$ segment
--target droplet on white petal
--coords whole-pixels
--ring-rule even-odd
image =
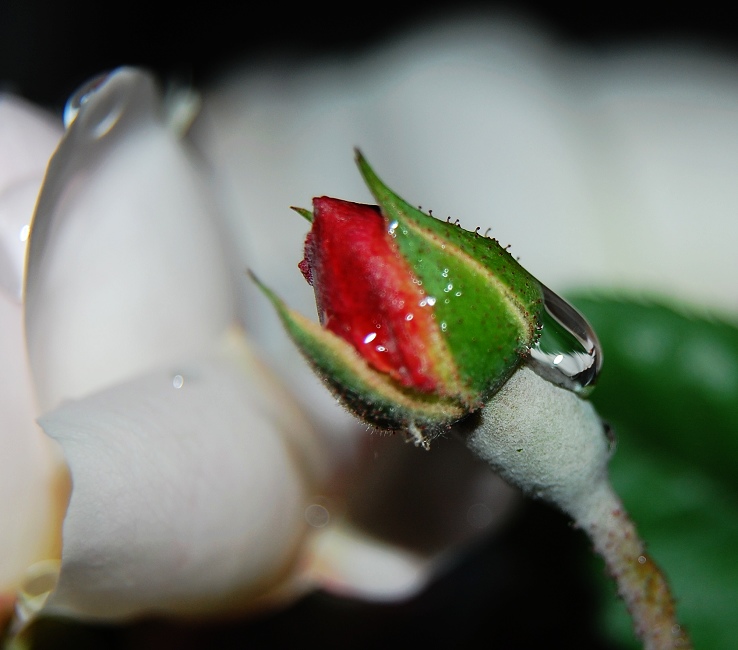
[[[233,319],[231,283],[223,242],[213,220],[214,204],[204,178],[185,146],[160,118],[161,102],[151,77],[139,71],[123,68],[108,75],[102,83],[90,89],[51,161],[32,226],[28,262],[26,321],[30,358],[42,408],[51,408],[66,398],[75,398],[161,365],[204,351]]]
[[[171,372],[157,372],[65,405],[40,418],[45,431],[60,442],[70,466],[74,485],[65,522],[61,572],[57,589],[48,599],[47,610],[94,619],[120,619],[147,613],[203,613],[243,609],[289,582],[301,541],[309,528],[303,514],[312,490],[304,459],[285,439],[280,420],[272,417],[268,398],[259,393],[257,382],[228,362],[189,363],[182,387],[173,389]],[[305,436],[310,437],[307,425],[299,420]]]

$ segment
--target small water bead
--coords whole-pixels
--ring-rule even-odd
[[[323,528],[330,522],[330,512],[324,505],[317,503],[312,503],[306,507],[304,513],[305,519],[309,525],[315,528]]]
[[[431,296],[426,296],[419,302],[419,306],[423,307],[428,306],[434,306],[436,303],[436,298]]]
[[[367,334],[363,340],[364,344],[367,344],[371,342],[376,338],[377,334],[376,332],[372,332],[368,334]]]
[[[395,232],[399,225],[398,221],[394,220],[389,224],[388,231],[389,234],[394,237],[395,235],[396,237]]]
[[[542,284],[544,304],[540,338],[530,351],[530,364],[535,372],[550,382],[583,395],[591,391],[601,368],[602,362],[602,353],[595,332],[583,316],[571,305]]]
[[[173,376],[172,380],[172,384],[173,388],[178,389],[182,388],[184,384],[184,379],[183,375],[179,374],[177,374]]]

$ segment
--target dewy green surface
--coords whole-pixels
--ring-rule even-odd
[[[386,187],[360,156],[359,167],[371,191],[390,223],[390,229],[403,256],[411,264],[427,295],[433,301],[437,321],[444,334],[464,380],[476,392],[487,395],[505,381],[520,362],[520,357],[535,340],[540,317],[542,295],[539,283],[519,265],[498,242],[427,215],[412,207]]]
[[[593,325],[602,343],[605,361],[598,385],[591,397],[601,417],[613,424],[619,441],[610,466],[613,483],[638,526],[654,558],[664,570],[673,587],[681,622],[688,628],[697,649],[733,650],[738,638],[738,474],[738,330],[735,324],[661,304],[591,294],[569,297]],[[604,624],[622,647],[639,648],[630,628],[630,620],[598,564],[605,599]]]

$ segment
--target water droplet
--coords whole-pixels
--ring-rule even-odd
[[[386,351],[386,347],[381,345],[379,345],[375,348],[377,352],[384,352]]]
[[[72,96],[67,101],[63,111],[63,121],[65,128],[69,128],[76,118],[81,108],[105,82],[108,78],[108,72],[91,79],[78,88]]]
[[[461,291],[457,291],[455,294],[456,297],[460,297],[462,294],[462,292]]]
[[[414,317],[412,313],[408,313],[405,318],[406,321],[410,321],[414,319],[412,318]]]
[[[60,560],[43,560],[32,565],[27,569],[21,586],[17,593],[17,599],[15,607],[16,616],[19,622],[26,622],[35,616],[43,607],[49,596],[53,592],[57,585],[60,569]]]
[[[65,126],[68,130],[79,118],[80,111],[85,113],[84,124],[80,125],[87,135],[94,140],[102,139],[115,127],[124,113],[129,101],[129,90],[116,79],[118,72],[100,75],[83,84],[70,98],[65,105],[63,117]]]
[[[447,323],[444,321],[442,321],[440,325],[440,327],[443,332],[447,331]]]
[[[30,234],[30,226],[29,224],[25,224],[20,230],[19,234],[19,238],[20,242],[25,242],[27,241]]]
[[[177,374],[173,376],[172,381],[172,385],[175,389],[179,389],[183,387],[184,383],[184,378],[181,374]]]
[[[444,289],[444,292],[447,293],[453,290],[453,284],[449,283]]]
[[[391,236],[395,236],[395,232],[399,224],[397,220],[395,220],[390,223],[388,228],[388,232]]]
[[[304,512],[305,519],[310,526],[317,528],[325,527],[330,522],[330,514],[327,508],[320,504],[314,503],[307,506]]]
[[[449,269],[445,267],[442,273],[442,277],[446,278],[448,277]]]
[[[377,334],[376,332],[372,332],[368,334],[367,334],[363,340],[364,344],[367,344],[371,342],[376,338]]]
[[[640,564],[644,564],[647,562],[647,558],[643,555],[640,555],[638,558],[638,563]]]
[[[583,395],[588,394],[593,387],[602,365],[602,353],[595,332],[582,315],[571,305],[542,284],[544,305],[540,338],[530,351],[530,366],[542,377],[558,385]]]

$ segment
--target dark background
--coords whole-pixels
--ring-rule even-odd
[[[0,0],[0,87],[57,110],[81,83],[102,71],[124,64],[147,66],[163,78],[174,77],[201,86],[225,67],[276,54],[304,58],[325,54],[350,55],[375,46],[411,27],[470,9],[526,19],[564,42],[597,51],[628,42],[690,41],[694,47],[718,48],[735,57],[738,28],[714,3],[690,3],[688,11],[646,2],[598,3],[588,10],[547,2],[492,3],[452,2],[406,2],[342,3],[337,9],[321,4],[241,3],[212,0],[190,8],[183,3],[74,1]],[[611,648],[597,630],[598,592],[592,580],[592,559],[586,540],[563,517],[543,504],[530,502],[504,533],[484,541],[422,596],[401,605],[374,605],[337,599],[320,593],[309,596],[286,611],[259,620],[200,626],[151,621],[121,628],[69,626],[48,622],[38,628],[37,647],[170,648],[281,648],[315,644],[327,648],[366,648],[409,645],[427,648],[473,648],[482,644],[499,649],[559,647],[590,650]]]
[[[457,11],[480,10],[527,18],[564,41],[592,48],[607,48],[610,44],[628,41],[687,39],[736,53],[737,24],[714,2],[688,3],[687,9],[677,9],[677,5],[634,1],[595,3],[584,10],[580,4],[529,0],[515,3],[454,1],[341,3],[334,7],[325,3],[244,2],[215,0],[193,4],[135,0],[111,2],[96,0],[0,0],[0,89],[13,91],[41,104],[57,108],[82,82],[102,71],[124,64],[147,66],[165,77],[173,76],[200,85],[226,64],[251,61],[269,53],[293,54],[301,59],[315,54],[357,52],[407,28]]]

